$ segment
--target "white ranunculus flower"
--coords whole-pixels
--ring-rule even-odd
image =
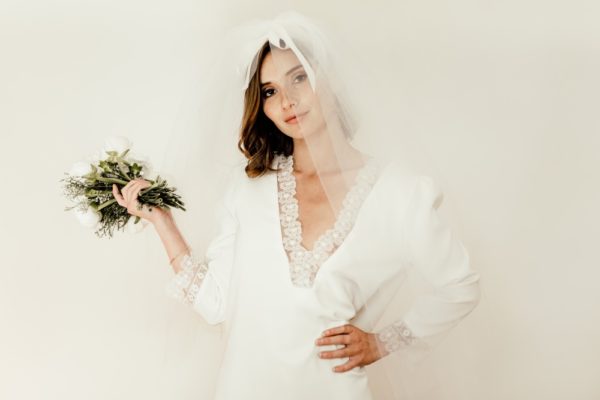
[[[100,221],[101,217],[100,213],[91,208],[88,208],[87,211],[82,211],[77,208],[72,210],[75,214],[80,223],[84,226],[90,228],[95,228]]]
[[[69,173],[72,176],[83,176],[91,172],[92,170],[91,166],[89,162],[85,162],[81,161],[74,164],[73,165]]]
[[[131,151],[125,156],[125,160],[131,163],[133,163],[144,164],[149,163],[149,157],[144,155],[141,155],[137,153]]]
[[[94,163],[96,165],[102,160],[106,159],[108,155],[106,153],[104,150],[98,150],[96,153],[92,154],[89,158],[90,162]]]
[[[154,179],[154,171],[152,165],[148,156],[142,155],[134,152],[130,152],[126,155],[125,159],[132,164],[135,163],[142,166],[142,177],[145,179]]]
[[[116,151],[120,154],[126,150],[131,148],[131,143],[126,137],[120,136],[111,136],[106,139],[104,146],[104,151]]]
[[[149,222],[146,220],[142,218],[137,224],[134,223],[136,218],[137,217],[131,217],[125,226],[125,231],[130,234],[135,234],[140,232],[145,229]]]
[[[142,171],[142,177],[145,179],[154,180],[156,179],[155,172],[150,162],[145,162]]]
[[[131,162],[134,161],[140,163],[145,162],[149,159],[147,158],[149,157],[141,155],[136,152],[132,151],[129,151],[125,157],[126,160]]]
[[[84,195],[79,195],[72,199],[68,199],[67,202],[67,203],[69,207],[80,206],[81,204],[85,204],[87,201],[87,197]]]

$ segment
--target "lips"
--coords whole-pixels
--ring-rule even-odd
[[[288,123],[293,123],[297,121],[297,119],[307,114],[308,112],[309,111],[299,114],[295,114],[285,119],[285,122]]]

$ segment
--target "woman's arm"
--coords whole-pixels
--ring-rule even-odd
[[[168,219],[157,220],[155,226],[168,254],[172,267],[176,274],[168,283],[166,287],[167,294],[201,314],[207,323],[214,325],[224,321],[233,265],[235,241],[237,235],[238,223],[235,204],[237,189],[240,177],[240,171],[234,169],[228,183],[224,194],[216,206],[214,216],[217,229],[216,234],[206,248],[197,251],[184,240],[173,219]]]
[[[175,272],[179,272],[181,268],[179,259],[184,255],[188,247],[184,239],[176,225],[170,209],[158,207],[151,207],[145,204],[141,205],[138,200],[140,191],[151,186],[150,182],[144,179],[139,178],[130,181],[124,187],[119,190],[116,184],[113,184],[112,193],[118,204],[125,208],[130,215],[145,219],[150,222],[154,226],[162,241]]]
[[[141,206],[137,199],[140,191],[150,186],[149,182],[143,179],[132,180],[120,190],[113,184],[113,194],[118,203],[125,208],[131,215],[146,219],[153,224],[164,246],[175,275],[166,287],[167,293],[179,301],[192,307],[203,316],[208,323],[215,324],[223,321],[233,259],[232,254],[237,225],[234,203],[237,172],[234,168],[222,200],[217,206],[215,214],[218,225],[218,233],[208,246],[205,257],[199,258],[185,240],[177,226],[170,210],[157,207]]]
[[[174,272],[179,273],[182,269],[181,263],[185,255],[190,255],[190,250],[188,245],[177,226],[172,215],[170,213],[161,215],[161,217],[154,220],[153,225],[164,246]]]
[[[427,293],[419,296],[406,314],[396,321],[376,333],[382,348],[382,353],[386,354],[406,348],[417,348],[426,349],[439,340],[443,334],[456,325],[474,309],[480,299],[479,275],[472,267],[468,252],[461,242],[441,218],[437,211],[443,200],[443,193],[429,176],[419,176],[415,185],[403,224],[411,266],[429,283],[431,290]]]

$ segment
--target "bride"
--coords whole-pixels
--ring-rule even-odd
[[[441,336],[473,310],[479,299],[479,275],[472,269],[466,249],[436,213],[444,195],[429,176],[415,174],[396,160],[386,162],[358,149],[352,140],[361,127],[355,119],[359,114],[346,89],[349,83],[335,52],[318,27],[300,14],[287,12],[270,21],[253,22],[241,27],[246,41],[243,64],[243,108],[237,146],[245,158],[244,165],[232,171],[227,188],[216,210],[219,231],[204,251],[197,251],[185,241],[169,209],[141,207],[137,200],[139,192],[150,185],[142,178],[129,183],[120,191],[113,186],[114,198],[132,215],[151,221],[165,248],[175,275],[170,285],[174,296],[197,311],[209,324],[227,324],[227,343],[214,399],[374,399],[365,367],[374,363],[381,364],[390,377],[395,371],[394,363],[431,346]],[[436,288],[434,294],[423,296],[395,322],[377,330],[373,330],[408,268],[414,267]]]

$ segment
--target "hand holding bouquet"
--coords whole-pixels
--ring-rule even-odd
[[[98,237],[113,236],[114,229],[139,231],[145,227],[146,222],[140,227],[140,220],[153,221],[164,214],[170,214],[170,207],[178,208],[185,211],[184,204],[175,189],[167,186],[167,182],[159,176],[151,180],[149,162],[136,159],[129,154],[131,146],[127,139],[120,137],[110,137],[105,144],[103,160],[99,157],[90,163],[79,162],[75,164],[67,178],[63,179],[65,196],[75,204],[64,209],[68,211],[72,209],[83,225],[96,229],[95,233]],[[135,219],[132,226],[130,219],[133,215]]]

